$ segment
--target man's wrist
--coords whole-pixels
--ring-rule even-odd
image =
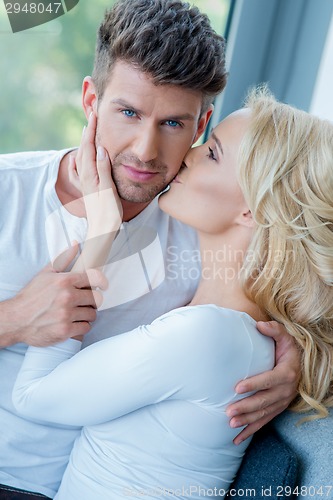
[[[0,348],[4,348],[17,343],[23,341],[21,337],[22,333],[22,329],[18,325],[18,309],[15,298],[9,299],[0,303]]]

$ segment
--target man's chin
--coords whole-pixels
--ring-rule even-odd
[[[136,203],[140,204],[145,203],[149,203],[160,193],[166,188],[162,187],[153,186],[149,187],[136,186],[126,187],[117,187],[118,193],[120,197],[124,202],[131,203]]]

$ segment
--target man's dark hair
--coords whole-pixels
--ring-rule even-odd
[[[118,59],[127,62],[151,77],[156,85],[171,84],[198,91],[203,94],[203,112],[207,109],[212,100],[225,88],[227,75],[225,68],[225,40],[213,30],[207,16],[199,11],[199,9],[179,0],[120,0],[107,12],[98,32],[93,77],[98,97],[101,99],[112,72],[113,66]]]

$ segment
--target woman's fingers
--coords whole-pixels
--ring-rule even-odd
[[[96,141],[97,119],[95,114],[91,113],[89,117],[87,126],[83,132],[81,141],[74,164],[72,159],[70,159],[69,173],[71,181],[74,185],[79,181],[85,207],[89,230],[89,235],[95,236],[102,235],[118,229],[122,221],[122,205],[112,178],[111,172],[112,166],[107,152],[104,147],[98,146],[96,152]]]
[[[65,250],[59,255],[55,258],[52,264],[53,269],[57,272],[65,272],[68,266],[72,263],[74,259],[77,255],[79,250],[79,245],[77,241],[73,241],[70,247]]]
[[[84,138],[85,142],[91,144],[95,150],[96,129],[97,127],[97,117],[96,115],[92,110],[88,118],[88,123],[84,132]]]
[[[115,187],[112,179],[111,172],[111,164],[110,160],[106,151],[102,146],[98,146],[97,151],[97,171],[99,179],[99,189],[100,191],[104,189],[113,188]]]
[[[96,167],[97,175],[97,185],[91,185],[85,188],[84,200],[89,229],[89,236],[94,237],[112,232],[117,231],[122,221],[123,212],[121,202],[115,185],[111,175],[111,163],[107,152],[102,146],[98,146],[97,151]]]
[[[89,117],[87,126],[83,130],[81,142],[76,157],[76,169],[80,180],[81,190],[84,195],[97,191],[99,184],[99,179],[96,162],[96,149],[95,145],[97,122],[96,115],[92,112]]]

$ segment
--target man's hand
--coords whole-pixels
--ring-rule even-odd
[[[100,305],[102,300],[100,292],[88,288],[93,287],[98,287],[103,289],[107,287],[106,279],[100,271],[92,270],[82,273],[70,273],[56,272],[52,266],[48,265],[26,286],[12,299],[0,303],[0,346],[4,347],[18,342],[22,342],[35,346],[45,346],[63,341],[72,336],[86,334],[91,328],[90,323],[96,319],[96,308]],[[68,260],[72,260],[78,249],[73,247],[68,253],[67,257],[57,260],[58,271],[60,265],[65,269],[68,264]]]
[[[293,339],[282,325],[274,321],[269,322],[258,322],[257,326],[260,332],[273,338],[276,343],[276,365],[273,370],[264,373],[239,382],[236,387],[236,392],[241,394],[253,391],[259,391],[254,395],[232,404],[227,409],[227,415],[231,417],[230,426],[235,428],[246,425],[245,429],[234,439],[234,444],[239,444],[254,433],[288,407],[291,402],[297,395],[297,389],[300,377],[300,355],[297,347]]]

